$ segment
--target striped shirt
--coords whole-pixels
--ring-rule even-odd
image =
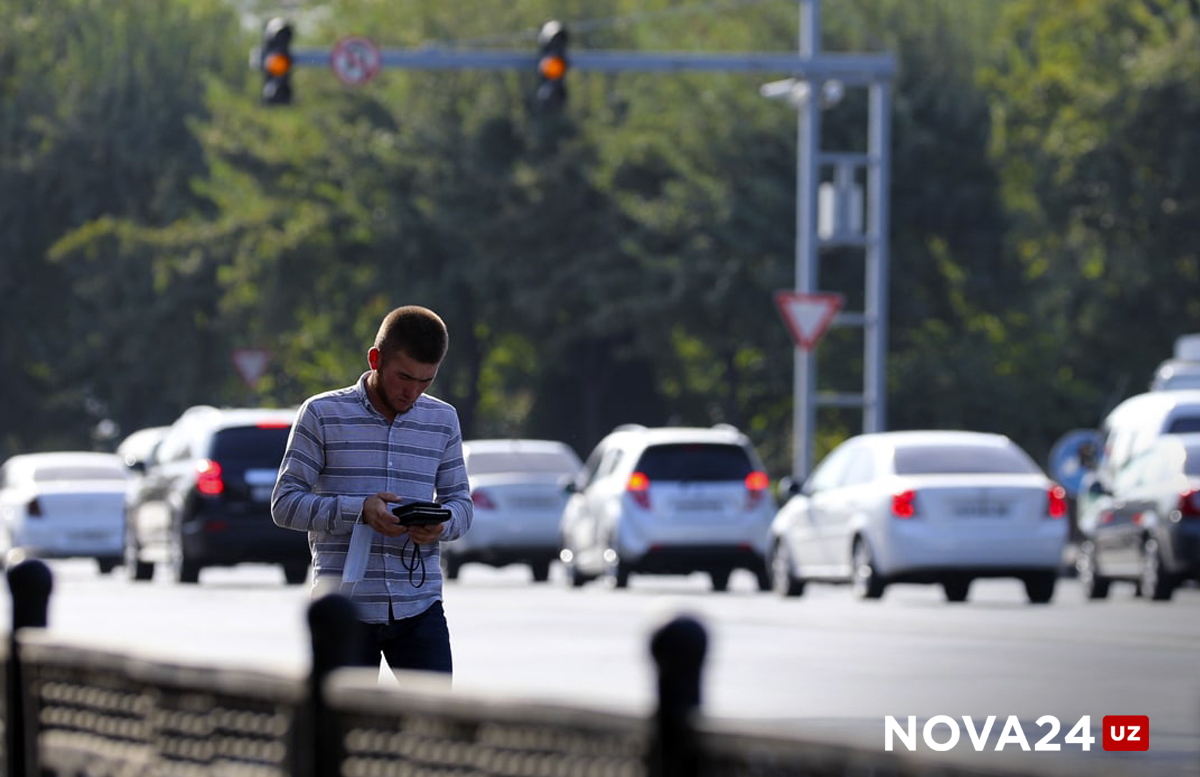
[[[424,582],[419,568],[410,574],[414,544],[406,537],[375,536],[363,580],[343,586],[341,578],[352,529],[360,518],[364,500],[380,492],[393,492],[407,501],[437,501],[452,511],[441,540],[457,539],[470,528],[473,513],[462,450],[461,432],[456,410],[446,402],[427,395],[420,396],[409,412],[397,415],[390,425],[368,399],[365,372],[355,385],[315,395],[302,403],[288,443],[272,498],[271,511],[276,525],[308,533],[314,571],[313,596],[334,590],[353,599],[363,621],[375,623],[418,615],[443,597],[438,543],[418,547],[424,562]]]

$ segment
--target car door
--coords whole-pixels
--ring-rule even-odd
[[[562,527],[564,545],[575,554],[577,566],[592,574],[602,568],[602,554],[607,542],[607,536],[603,535],[604,507],[610,487],[611,474],[621,451],[615,447],[598,447],[588,458],[583,471],[564,509]]]
[[[805,500],[798,504],[787,531],[790,553],[803,577],[825,577],[835,573],[836,565],[829,550],[832,514],[836,512],[836,491],[841,482],[843,472],[854,454],[855,446],[848,442],[836,448],[818,465],[802,488],[798,499]]]
[[[864,513],[871,501],[871,484],[876,477],[874,452],[868,445],[857,445],[850,453],[836,486],[826,492],[817,511],[822,552],[828,560],[829,574],[840,579],[849,579],[852,568],[852,539],[865,522]]]
[[[1137,576],[1141,568],[1141,557],[1144,503],[1140,495],[1144,492],[1145,474],[1154,457],[1151,452],[1134,456],[1115,476],[1110,509],[1099,517],[1095,532],[1097,562],[1101,571],[1106,575],[1123,576]]]

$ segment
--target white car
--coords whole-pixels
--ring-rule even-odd
[[[724,424],[712,428],[620,426],[603,439],[589,456],[562,516],[562,559],[573,587],[601,577],[613,580],[617,588],[626,587],[631,573],[668,574],[709,573],[714,590],[725,591],[734,568],[744,568],[755,574],[762,591],[771,585],[765,565],[768,531],[775,509],[764,467],[747,437],[733,427]]]
[[[1045,603],[1052,599],[1068,531],[1066,494],[1019,446],[1001,434],[932,430],[873,433],[852,437],[830,452],[777,514],[771,527],[771,572],[773,589],[783,596],[799,596],[809,581],[851,583],[858,598],[878,599],[889,583],[941,583],[948,601],[965,601],[973,578],[1013,576],[1023,581],[1030,602]]]
[[[463,451],[473,504],[474,515],[471,529],[464,536],[441,545],[442,572],[446,579],[455,579],[463,563],[476,562],[498,567],[516,563],[529,564],[535,581],[547,581],[551,563],[559,554],[559,522],[567,497],[563,486],[576,476],[581,467],[579,456],[565,443],[549,440],[518,439],[465,440]]]
[[[18,549],[29,555],[44,558],[96,557],[101,573],[107,573],[121,563],[125,514],[125,495],[128,472],[122,458],[115,454],[92,452],[23,453],[9,458],[0,469],[0,554]]]

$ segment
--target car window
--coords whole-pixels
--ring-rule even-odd
[[[593,480],[596,476],[603,459],[604,449],[599,446],[592,451],[585,463],[584,468],[577,482],[585,486]]]
[[[53,482],[93,480],[123,480],[127,477],[123,468],[82,465],[63,465],[50,467],[40,467],[33,472],[33,481],[38,482]]]
[[[595,475],[595,479],[599,480],[607,477],[615,471],[624,457],[624,450],[620,448],[612,448],[605,454]]]
[[[470,453],[467,460],[468,472],[474,475],[519,472],[541,472],[567,474],[575,473],[577,466],[573,457],[562,451],[501,451],[503,452]]]
[[[1184,473],[1189,476],[1200,477],[1200,446],[1196,447],[1190,447],[1185,450]]]
[[[841,477],[839,485],[844,487],[868,482],[875,477],[875,459],[871,448],[860,447],[853,452]]]
[[[646,448],[634,469],[645,474],[650,481],[742,481],[753,469],[749,456],[741,446],[718,443],[674,443],[656,445]]]
[[[1153,458],[1150,454],[1145,454],[1132,459],[1118,471],[1114,479],[1113,493],[1124,493],[1138,486],[1143,482],[1147,461]]]
[[[981,446],[957,444],[941,444],[937,445],[912,445],[896,448],[894,464],[896,474],[903,475],[936,474],[1015,474],[1036,473],[1040,471],[1037,465],[1021,450],[1011,447]]]
[[[804,489],[808,493],[815,493],[837,487],[842,482],[842,474],[858,447],[853,445],[843,445],[826,456],[813,472]]]
[[[1173,434],[1196,432],[1200,432],[1200,416],[1187,416],[1176,418],[1171,421],[1166,431]]]
[[[231,427],[220,430],[213,436],[210,457],[217,460],[241,459],[277,467],[283,457],[290,430],[289,426],[273,426],[263,427],[251,426],[249,427]]]

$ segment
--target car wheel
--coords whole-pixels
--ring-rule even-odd
[[[867,542],[863,537],[855,540],[852,552],[852,589],[855,596],[861,599],[879,599],[882,595],[886,585],[874,565],[872,553]]]
[[[551,562],[547,560],[532,562],[530,565],[532,572],[534,582],[546,582],[549,578],[550,568]]]
[[[971,583],[971,578],[953,578],[943,581],[942,585],[947,602],[964,602],[967,600]]]
[[[613,546],[614,542],[604,551],[604,558],[606,565],[606,576],[612,579],[616,588],[623,589],[628,587],[630,573],[628,567],[620,558],[619,554]]]
[[[128,578],[134,581],[146,581],[153,579],[154,564],[141,561],[139,557],[140,551],[135,534],[131,528],[127,528],[125,535],[124,551],[124,565]]]
[[[803,594],[805,584],[803,580],[797,579],[792,573],[790,555],[785,543],[781,541],[775,544],[771,558],[771,574],[772,590],[781,597],[795,597]]]
[[[102,557],[97,559],[100,574],[106,575],[112,572],[116,567],[121,565],[123,561],[123,557]]]
[[[457,580],[461,566],[461,562],[456,558],[443,550],[440,555],[440,564],[442,575],[445,580]]]
[[[1029,602],[1033,604],[1045,604],[1050,602],[1053,596],[1058,576],[1057,570],[1048,572],[1028,575],[1023,580]]]
[[[193,559],[188,558],[183,548],[182,538],[178,534],[172,538],[170,554],[172,577],[177,583],[186,584],[197,584],[201,566]]]
[[[731,574],[731,569],[717,569],[708,571],[711,579],[711,583],[713,591],[724,592],[728,590]]]
[[[307,581],[309,573],[309,564],[306,562],[287,562],[282,565],[286,583],[289,585],[301,585]]]
[[[1111,581],[1100,573],[1094,545],[1090,540],[1081,544],[1079,554],[1076,561],[1077,576],[1081,584],[1086,598],[1090,600],[1105,599],[1108,594]]]
[[[579,570],[573,559],[564,563],[566,578],[571,588],[579,588],[588,582],[588,577]]]
[[[1155,601],[1166,601],[1172,598],[1175,586],[1171,577],[1163,568],[1163,560],[1157,539],[1147,538],[1143,545],[1143,558],[1141,580],[1141,591],[1143,596]]]

